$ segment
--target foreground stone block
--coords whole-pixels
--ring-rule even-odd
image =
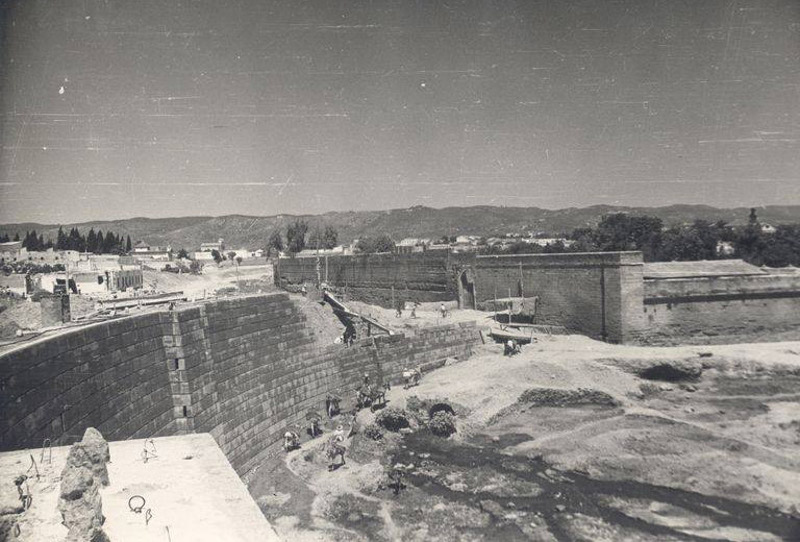
[[[106,463],[110,460],[108,444],[96,429],[90,427],[85,433],[82,441],[74,444],[71,448],[61,475],[61,487],[59,497],[58,509],[62,517],[62,524],[69,530],[65,542],[107,542],[108,538],[102,528],[105,518],[102,512],[102,503],[99,491],[101,485],[109,485]]]
[[[90,463],[89,467],[95,477],[103,487],[110,485],[107,467],[107,463],[111,461],[108,442],[102,436],[98,430],[92,427],[88,427],[85,432],[82,441],[76,444],[81,446],[86,453],[86,457]]]

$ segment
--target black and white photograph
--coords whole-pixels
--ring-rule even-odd
[[[0,542],[800,542],[800,0],[0,0]]]

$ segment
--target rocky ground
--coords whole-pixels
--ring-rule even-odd
[[[334,425],[345,420],[329,420],[325,435],[265,465],[247,479],[251,493],[280,534],[287,540],[714,540],[749,541],[800,540],[800,342],[657,348],[608,345],[577,336],[550,336],[524,348],[520,355],[503,358],[500,345],[483,345],[471,359],[427,373],[419,386],[406,390],[396,386],[389,392],[389,408],[405,409],[411,427],[398,434],[374,425],[374,414],[364,409],[356,421],[356,434],[348,440],[347,465],[330,472],[321,447]],[[454,411],[457,433],[445,439],[431,434],[430,412],[445,406]],[[396,494],[387,473],[395,463],[407,466],[402,489]]]

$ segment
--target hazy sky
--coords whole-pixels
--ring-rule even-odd
[[[698,203],[725,206],[800,203],[800,0],[366,0],[348,1],[322,0],[6,0],[1,6],[3,29],[1,85],[0,222],[36,221],[49,223],[144,216],[299,213],[404,207],[491,204],[555,208],[596,204],[656,205]]]

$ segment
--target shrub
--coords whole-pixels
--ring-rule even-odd
[[[383,439],[383,433],[378,425],[373,423],[368,425],[364,429],[363,434],[368,438],[375,441],[379,441]]]
[[[408,414],[405,410],[393,407],[388,407],[379,412],[375,420],[376,424],[392,432],[396,432],[403,428],[409,427],[409,421]]]
[[[434,435],[441,437],[446,438],[456,432],[455,417],[451,414],[445,411],[438,411],[433,416],[428,423],[428,427]]]

